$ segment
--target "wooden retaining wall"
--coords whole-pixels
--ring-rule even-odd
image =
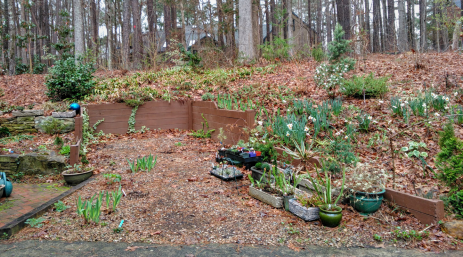
[[[171,129],[196,130],[203,128],[202,124],[204,121],[202,114],[209,124],[209,130],[216,129],[211,138],[216,140],[219,133],[219,128],[222,127],[227,138],[224,143],[229,144],[234,144],[241,139],[247,139],[242,129],[245,127],[250,127],[254,126],[254,120],[256,112],[251,110],[243,112],[239,111],[220,110],[214,102],[194,101],[178,101],[174,102],[156,101],[152,101],[144,104],[138,108],[135,118],[135,129],[140,130],[142,126],[151,129]],[[128,121],[133,108],[127,106],[123,103],[116,104],[85,105],[89,114],[90,124],[92,126],[98,121],[104,119],[102,123],[97,126],[97,132],[101,130],[105,133],[120,134],[128,133]]]
[[[427,225],[436,224],[443,219],[445,214],[444,205],[443,201],[441,200],[428,199],[420,197],[390,189],[386,189],[385,198],[390,201],[409,211],[422,223]]]

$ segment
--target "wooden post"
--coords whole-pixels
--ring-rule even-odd
[[[193,105],[194,101],[191,101],[191,100],[187,102],[188,108],[188,130],[193,130]]]
[[[75,117],[75,139],[74,139],[76,142],[80,140],[82,140],[82,135],[83,117],[81,116],[77,117]]]
[[[75,145],[71,145],[70,148],[70,165],[72,166],[79,163],[79,156],[81,140],[78,140],[77,144]]]

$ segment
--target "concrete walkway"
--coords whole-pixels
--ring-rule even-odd
[[[425,253],[415,250],[408,250],[392,248],[359,248],[341,249],[325,247],[314,247],[296,252],[286,247],[278,247],[231,245],[172,246],[164,245],[140,244],[113,243],[95,242],[75,242],[71,243],[60,241],[33,241],[11,242],[5,241],[0,244],[0,256],[4,257],[9,256],[77,256],[81,257],[86,256],[180,256],[184,257],[237,256],[283,256],[287,257],[294,256],[354,256],[358,257],[365,256],[371,257],[400,256],[414,257],[423,256],[463,256],[463,252],[453,251],[439,254]]]

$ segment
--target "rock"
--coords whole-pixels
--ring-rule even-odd
[[[18,117],[35,116],[40,116],[44,115],[44,110],[24,110],[22,111],[13,111],[12,114],[14,117]]]
[[[57,156],[39,155],[34,153],[32,154],[27,154],[19,157],[19,164],[17,172],[23,172],[28,175],[43,174],[56,174],[60,173],[64,170],[66,165],[65,160],[66,160],[64,156]]]
[[[0,112],[0,116],[4,114],[1,110]]]
[[[72,118],[76,116],[76,112],[74,109],[73,111],[65,112],[52,112],[52,117],[57,118]]]
[[[463,239],[463,221],[449,221],[451,222],[447,222],[442,225],[442,230],[446,233],[455,238],[459,239]]]
[[[61,129],[60,133],[67,133],[75,130],[75,120],[72,118],[64,118],[56,119],[51,116],[43,117],[45,116],[35,117],[35,128],[39,130],[40,132],[45,133],[45,129],[43,128],[47,125],[45,124],[52,122],[52,120],[56,120],[61,124],[63,128]]]

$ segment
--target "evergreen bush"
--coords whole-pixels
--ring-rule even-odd
[[[65,60],[57,60],[54,66],[49,70],[50,74],[46,77],[46,83],[48,91],[46,92],[47,96],[56,101],[67,99],[80,99],[92,92],[95,85],[92,74],[95,70],[92,64],[83,64],[80,62],[76,63],[74,58],[69,58]]]
[[[350,79],[344,81],[344,85],[340,90],[344,95],[357,98],[363,98],[363,91],[365,88],[365,98],[374,98],[379,97],[385,94],[388,90],[388,86],[387,81],[390,77],[383,77],[375,78],[372,72],[367,76],[354,76]]]
[[[440,134],[439,145],[441,149],[437,156],[437,160],[436,165],[440,170],[439,178],[449,186],[452,188],[452,191],[457,191],[463,189],[461,182],[463,175],[463,141],[455,137],[454,129],[452,123],[447,123],[443,131],[438,134]]]

